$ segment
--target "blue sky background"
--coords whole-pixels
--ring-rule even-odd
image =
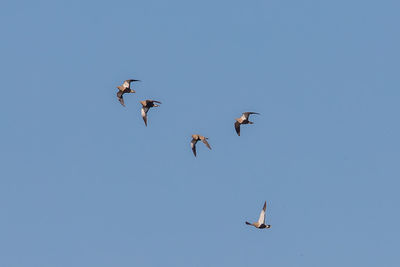
[[[400,58],[399,1],[364,1],[350,0],[324,1],[273,0],[261,1],[1,1],[0,7],[2,96],[0,100],[0,163],[0,266],[10,267],[119,266],[365,266],[399,266],[400,144],[399,140]],[[116,99],[116,86],[129,77],[144,80],[136,85],[137,93],[124,97],[127,107],[123,108]],[[235,135],[233,120],[244,111],[257,111],[263,115],[253,117],[254,125],[243,127],[241,138]],[[264,200],[268,201],[267,220],[272,229],[261,231],[245,226],[244,221],[257,219]],[[141,117],[139,100],[156,99],[163,102],[162,107],[149,111],[149,127],[145,127]],[[208,136],[213,151],[199,143],[197,159],[193,157],[189,143],[193,132]]]

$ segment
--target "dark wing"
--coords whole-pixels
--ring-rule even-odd
[[[249,117],[249,115],[254,114],[260,114],[256,112],[244,112],[243,114],[247,120]]]
[[[129,80],[125,80],[123,84],[124,87],[126,88],[130,88],[130,83],[133,82],[139,81],[141,80],[130,79]]]
[[[130,80],[125,80],[124,83],[126,83],[131,84],[129,83],[139,81],[141,80],[132,79],[128,79]]]
[[[202,139],[202,141],[211,151],[211,148],[206,138]]]
[[[124,93],[122,91],[118,91],[117,93],[117,97],[122,106],[126,107],[125,106],[123,96]]]
[[[237,120],[234,125],[235,127],[236,133],[237,131],[238,136],[240,136],[240,124]]]
[[[159,103],[157,104],[162,104],[160,101],[152,100],[152,102]]]
[[[194,155],[196,157],[197,156],[196,153],[196,146],[197,140],[193,139],[192,139],[191,143],[191,147]]]
[[[141,114],[145,124],[147,127],[147,114],[148,108],[145,107],[141,109]]]

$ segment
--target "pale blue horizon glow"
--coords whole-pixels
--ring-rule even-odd
[[[2,96],[0,100],[1,117],[0,224],[0,267],[125,266],[399,266],[399,183],[400,172],[399,79],[400,45],[398,1],[314,1],[171,1],[5,1],[0,6],[2,36],[1,49]],[[131,78],[143,80],[135,85],[136,94],[125,95],[126,109],[116,99],[116,86]],[[262,113],[252,118],[255,124],[244,126],[240,138],[235,134],[234,121],[244,110]],[[141,119],[139,100],[156,99],[163,103],[161,107],[150,110],[147,129]],[[267,221],[271,229],[259,230],[246,226],[244,222],[257,220],[264,201],[268,202]],[[199,142],[197,159],[193,156],[190,147],[190,137],[194,132],[209,137],[211,151]]]

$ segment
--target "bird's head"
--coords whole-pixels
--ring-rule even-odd
[[[266,228],[270,228],[272,226],[270,225],[266,225]]]

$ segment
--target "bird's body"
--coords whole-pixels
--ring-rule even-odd
[[[255,227],[259,229],[270,228],[271,226],[272,225],[265,224],[265,220],[266,206],[266,202],[265,202],[258,221],[253,223],[245,222],[248,225],[250,225]]]
[[[196,149],[196,144],[200,139],[211,151],[211,148],[207,140],[208,138],[201,135],[195,134],[193,136],[192,134],[191,146],[193,153],[195,157],[197,156]]]
[[[131,79],[129,80],[125,80],[123,84],[119,86],[117,86],[118,90],[117,95],[117,97],[122,106],[125,106],[123,96],[126,93],[135,93],[135,90],[131,89],[131,82],[141,81],[139,80]]]
[[[159,105],[157,105],[162,103],[161,102],[154,100],[143,100],[145,101],[140,101],[141,105],[142,103],[141,114],[143,119],[146,126],[147,126],[147,112],[148,112],[150,108],[155,107],[159,107]],[[157,104],[154,103],[159,103]]]
[[[237,132],[238,136],[240,136],[240,125],[245,124],[253,124],[253,122],[249,121],[249,116],[252,114],[258,114],[260,113],[252,112],[244,112],[240,118],[236,118],[235,120],[236,120],[235,124],[234,124],[236,132]]]

